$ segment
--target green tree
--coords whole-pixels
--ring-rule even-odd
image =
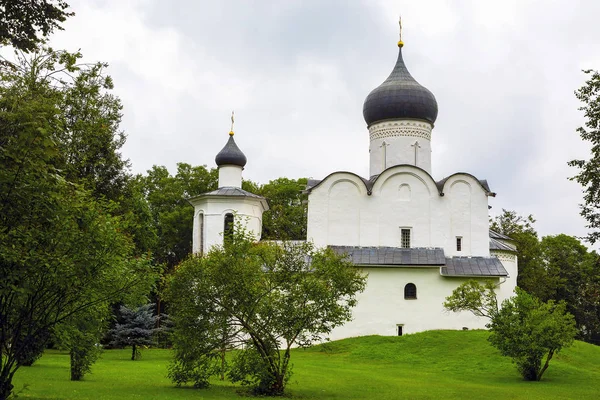
[[[456,288],[450,296],[446,298],[443,305],[446,310],[454,312],[469,311],[479,317],[483,317],[491,319],[498,314],[498,306],[495,291],[497,285],[493,281],[487,280],[483,283],[475,280],[469,280]]]
[[[12,376],[22,364],[40,354],[56,325],[101,303],[117,299],[152,273],[145,258],[132,259],[133,249],[131,238],[123,232],[121,220],[112,215],[112,205],[105,201],[94,199],[86,189],[79,184],[66,180],[60,167],[63,163],[60,142],[64,122],[61,108],[65,78],[60,72],[77,73],[76,56],[65,52],[52,52],[44,62],[44,67],[30,69],[36,73],[24,73],[19,63],[4,63],[0,73],[0,238],[0,317],[0,400],[8,397],[12,390]]]
[[[575,91],[576,98],[584,104],[578,109],[584,112],[584,116],[586,120],[585,125],[576,129],[583,141],[589,142],[591,146],[591,155],[589,160],[578,159],[570,161],[568,165],[578,169],[580,172],[571,179],[576,181],[582,185],[584,193],[584,202],[581,206],[581,215],[586,219],[588,223],[587,227],[593,230],[587,235],[587,239],[592,245],[600,239],[600,117],[600,72],[589,69],[583,71],[589,78],[582,87]]]
[[[218,184],[218,173],[217,169],[208,170],[205,166],[194,166],[184,163],[178,163],[176,175],[171,175],[165,166],[155,166],[144,175],[136,175],[134,187],[141,192],[145,200],[155,238],[155,240],[150,241],[154,264],[162,268],[163,272],[162,278],[158,283],[155,294],[155,300],[157,304],[157,312],[160,317],[164,312],[164,306],[162,302],[162,294],[165,280],[179,263],[192,252],[193,212],[193,207],[188,203],[187,198],[216,189]],[[135,226],[145,227],[140,223],[134,223]],[[160,327],[160,318],[157,323]]]
[[[545,303],[532,296],[526,292],[517,288],[515,296],[504,301],[498,315],[491,319],[489,341],[504,355],[512,358],[523,378],[530,381],[539,381],[546,370],[552,357],[562,349],[571,345],[576,333],[575,321],[572,315],[566,311],[566,304],[562,302],[556,303],[552,301]]]
[[[101,352],[101,348],[98,344],[106,329],[110,316],[110,306],[105,302],[89,308],[85,313],[77,313],[55,326],[53,330],[53,338],[59,348],[64,349],[69,351],[70,359],[70,379],[74,381],[78,381],[91,371],[91,367],[100,356]]]
[[[321,339],[333,329],[351,319],[351,309],[356,303],[356,293],[364,290],[366,278],[349,262],[329,250],[317,250],[309,243],[286,243],[280,246],[265,242],[253,243],[248,235],[237,226],[230,244],[225,247],[213,247],[205,257],[192,256],[182,263],[175,272],[169,290],[169,299],[173,307],[175,360],[171,366],[169,376],[178,384],[193,381],[197,387],[207,385],[209,376],[221,370],[220,355],[224,347],[236,346],[239,350],[232,365],[228,367],[228,376],[233,381],[252,385],[257,393],[280,396],[290,375],[290,350],[293,345],[304,346]]]
[[[307,178],[302,178],[298,179],[278,178],[260,187],[257,193],[268,199],[270,209],[263,214],[263,230],[262,239],[267,240],[305,240],[307,233],[307,206],[308,196],[302,191],[306,188]]]
[[[154,304],[149,303],[133,309],[125,306],[120,306],[120,316],[123,322],[117,324],[115,328],[110,332],[112,339],[110,345],[119,347],[132,346],[132,351],[131,360],[133,361],[141,357],[140,347],[152,344],[152,337],[157,330],[155,324],[157,317],[153,314]]]
[[[517,285],[528,292],[540,298],[547,298],[548,294],[547,279],[546,273],[541,260],[541,252],[538,235],[534,227],[535,220],[532,215],[522,216],[513,211],[503,209],[502,214],[498,216],[490,221],[490,229],[507,236],[511,237],[515,242],[517,248],[518,266],[519,268],[517,280]]]
[[[495,285],[490,281],[483,283],[473,280],[469,280],[454,290],[451,296],[447,297],[443,307],[450,311],[469,311],[476,315],[489,318],[490,322],[486,325],[490,330],[489,342],[504,355],[512,358],[523,378],[527,380],[540,380],[547,368],[552,357],[563,348],[570,346],[577,332],[574,317],[566,311],[566,303],[550,301],[545,303],[517,287],[515,291],[516,295],[502,302],[501,309],[497,309],[497,302],[495,292]]]
[[[547,297],[540,300],[545,301],[552,300],[565,302],[567,306],[567,311],[574,315],[579,333],[578,338],[592,343],[600,338],[600,293],[600,261],[596,252],[591,252],[577,239],[567,235],[561,234],[553,236],[546,236],[542,238],[540,245],[547,280],[546,285],[548,289]]]
[[[153,250],[153,255],[157,263],[166,266],[167,271],[170,271],[191,253],[192,245],[193,217],[193,208],[186,199],[189,197],[217,189],[218,175],[216,168],[209,170],[204,166],[194,166],[184,163],[178,163],[176,175],[171,175],[165,166],[155,166],[144,176],[138,175],[137,179],[147,201],[158,239]]]
[[[39,36],[46,37],[56,29],[62,29],[59,24],[65,21],[67,17],[75,14],[67,11],[68,5],[64,0],[30,0],[26,1],[20,0],[0,0],[0,44],[4,45],[9,44],[15,48],[24,51],[34,51],[43,39]]]

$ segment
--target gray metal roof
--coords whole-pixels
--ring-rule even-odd
[[[498,239],[503,240],[508,240],[512,241],[515,240],[510,237],[503,234],[497,232],[491,229],[489,229],[489,234],[490,238]]]
[[[406,248],[384,247],[368,247],[346,246],[329,246],[332,250],[338,254],[347,254],[353,263],[359,265],[427,265],[436,266],[445,264],[445,258],[443,249],[439,248]]]
[[[441,275],[451,277],[472,276],[483,277],[487,276],[494,277],[508,276],[508,273],[503,266],[500,260],[495,257],[450,257],[446,258],[446,265],[441,267]]]
[[[338,254],[347,254],[351,262],[357,265],[372,266],[440,266],[440,274],[449,277],[471,276],[476,277],[483,276],[496,277],[509,276],[499,259],[495,257],[445,257],[443,249],[439,248],[415,248],[373,247],[343,246],[328,246]]]
[[[505,243],[499,240],[494,238],[490,236],[490,250],[498,250],[505,251],[516,252],[517,250],[515,246],[509,243]]]
[[[249,192],[237,187],[222,187],[213,191],[201,194],[200,196],[233,196],[250,197],[255,198],[264,199],[264,197]]]

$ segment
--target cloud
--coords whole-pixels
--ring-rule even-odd
[[[389,75],[397,56],[397,15],[403,13],[404,58],[413,76],[436,95],[440,112],[432,138],[434,176],[438,179],[462,169],[488,181],[499,197],[491,200],[493,213],[505,208],[536,216],[541,234],[585,234],[584,223],[578,215],[581,188],[566,179],[576,173],[565,164],[570,158],[586,157],[588,149],[574,131],[583,122],[573,91],[584,83],[582,68],[600,68],[598,2],[547,1],[375,1],[227,1],[217,2],[179,1],[71,0],[76,15],[65,24],[66,30],[52,37],[56,47],[81,48],[87,59],[109,61],[117,92],[124,104],[123,128],[129,136],[123,153],[132,160],[134,171],[142,172],[157,163],[173,170],[177,161],[214,166],[214,156],[226,142],[231,109],[236,111],[236,141],[249,158],[244,177],[261,183],[280,176],[321,178],[336,170],[349,170],[368,176],[368,133],[362,117],[362,104],[366,95]]]

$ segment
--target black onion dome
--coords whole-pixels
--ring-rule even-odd
[[[412,77],[403,61],[402,54],[402,49],[400,46],[397,62],[390,76],[378,87],[373,90],[367,97],[364,103],[363,110],[363,116],[368,126],[376,122],[392,119],[413,119],[424,120],[433,124],[437,117],[438,111],[437,102],[433,94],[426,88],[422,86]]]
[[[246,166],[247,159],[243,152],[239,148],[236,144],[234,140],[233,135],[230,135],[229,139],[224,148],[216,155],[215,160],[217,166],[228,165],[234,165],[242,167]]]

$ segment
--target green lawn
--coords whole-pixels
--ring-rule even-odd
[[[600,399],[600,347],[578,342],[555,357],[541,382],[526,382],[521,379],[510,360],[500,356],[486,341],[487,331],[432,331],[400,337],[382,337],[376,336],[348,339],[309,349],[298,349],[293,352],[294,373],[288,387],[290,397],[302,399],[563,399]],[[208,391],[174,387],[166,377],[166,367],[170,358],[169,350],[144,350],[140,361],[131,362],[129,350],[108,350],[93,368],[93,373],[80,382],[69,382],[68,357],[66,353],[50,351],[33,366],[21,368],[15,378],[15,387],[18,391],[25,383],[30,386],[19,394],[20,398],[41,399],[241,399],[238,387],[216,381]]]

